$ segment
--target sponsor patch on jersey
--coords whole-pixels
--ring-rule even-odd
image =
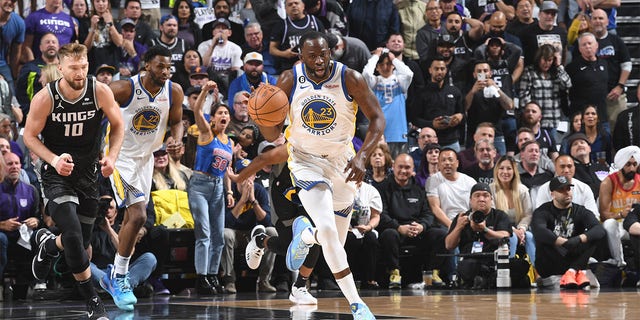
[[[158,108],[151,106],[140,108],[132,118],[132,125],[130,130],[133,134],[142,135],[146,135],[151,134],[156,132],[160,123],[161,115],[160,111]]]
[[[336,103],[334,99],[322,94],[311,94],[300,102],[303,106],[301,113],[301,117],[303,125],[307,132],[313,135],[322,136],[331,133],[336,127],[336,111],[335,107]]]

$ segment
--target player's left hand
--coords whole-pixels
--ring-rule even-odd
[[[99,162],[101,166],[101,172],[104,178],[108,177],[113,173],[114,169],[114,161],[109,157],[103,157]]]
[[[361,153],[357,153],[355,157],[349,161],[344,171],[347,175],[345,182],[353,181],[357,183],[362,181],[364,177],[365,171],[365,156]]]

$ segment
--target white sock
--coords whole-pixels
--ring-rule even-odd
[[[336,279],[337,283],[339,286],[342,292],[345,296],[349,303],[349,304],[358,303],[363,303],[363,302],[358,293],[353,277],[352,273],[350,273],[341,279]]]
[[[116,274],[121,275],[126,275],[128,271],[129,265],[130,257],[123,257],[121,256],[117,253],[114,260],[114,265]]]
[[[318,244],[315,237],[315,228],[308,228],[302,231],[301,237],[304,243],[311,245],[312,244]]]

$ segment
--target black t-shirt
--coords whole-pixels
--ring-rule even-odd
[[[494,171],[493,167],[487,170],[482,169],[478,164],[471,166],[464,169],[461,172],[471,177],[480,183],[484,183],[489,184],[493,183],[494,179],[493,175]]]
[[[550,44],[556,47],[562,48],[563,50],[567,48],[567,32],[563,29],[555,25],[551,30],[542,30],[537,22],[527,27],[520,36],[522,42],[525,61],[525,66],[534,64],[534,57],[538,48],[544,44]]]
[[[621,38],[615,35],[609,33],[605,38],[597,39],[598,45],[598,50],[597,54],[598,58],[607,62],[607,67],[609,79],[608,80],[608,90],[613,89],[618,83],[621,70],[620,64],[624,62],[630,62],[630,55],[628,49]]]
[[[572,86],[569,92],[570,102],[570,114],[580,111],[588,104],[595,104],[597,108],[599,119],[607,120],[606,97],[609,91],[607,87],[608,79],[607,63],[599,58],[595,61],[585,61],[582,56],[574,57],[572,62],[566,67],[566,71],[571,78]]]
[[[305,18],[293,21],[287,17],[281,23],[277,25],[271,34],[270,41],[278,43],[278,50],[286,50],[290,48],[295,48],[299,45],[299,41],[303,34],[312,30],[322,32],[324,32],[324,25],[312,15],[306,15]],[[298,57],[287,59],[276,57],[276,66],[279,73],[285,70],[290,69],[299,58]]]
[[[495,136],[503,136],[501,121],[504,109],[500,104],[498,98],[485,98],[482,89],[474,94],[470,108],[467,112],[468,116],[467,122],[468,128],[468,136],[473,136],[478,125],[483,122],[488,122],[494,124],[495,130]]]
[[[471,229],[471,225],[467,224],[460,234],[460,241],[458,246],[461,253],[471,253],[471,250],[475,241],[479,241],[483,242],[483,252],[494,252],[498,247],[499,243],[499,239],[487,239],[484,232],[476,232]],[[494,231],[507,231],[511,235],[512,232],[510,220],[505,212],[497,209],[491,209],[490,213],[486,216],[486,226]],[[468,219],[468,214],[471,212],[467,212],[462,218],[460,214],[455,217],[452,222],[449,229],[450,234],[457,224],[459,218],[464,219]]]

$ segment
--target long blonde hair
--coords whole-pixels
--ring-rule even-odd
[[[174,182],[176,190],[186,191],[187,182],[185,181],[183,176],[173,160],[167,154],[168,158],[168,162],[167,169],[170,177]],[[161,170],[154,167],[153,176],[153,181],[157,190],[167,190],[171,189],[166,180],[164,175]]]
[[[523,206],[520,200],[519,189],[521,182],[517,166],[515,160],[509,156],[502,156],[495,165],[494,170],[494,180],[493,184],[495,192],[494,197],[495,208],[506,212],[510,209],[507,196],[507,193],[510,193],[512,198],[515,212],[515,222],[518,223],[523,218],[524,214]],[[509,185],[508,189],[503,188],[498,178],[499,166],[503,161],[509,161],[514,173]]]

